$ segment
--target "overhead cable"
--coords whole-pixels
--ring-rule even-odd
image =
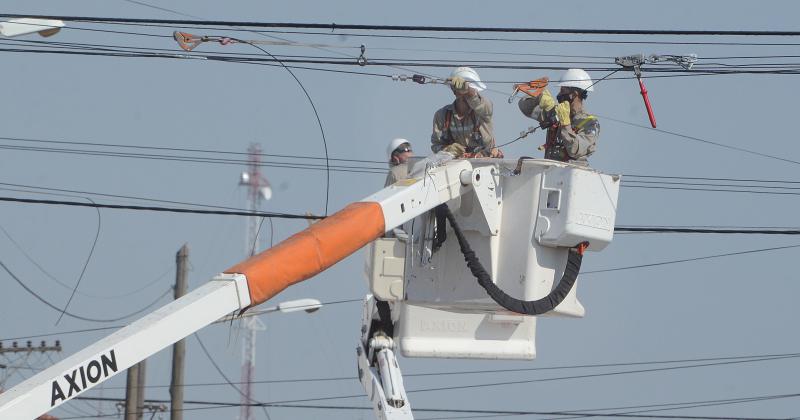
[[[247,216],[268,217],[288,219],[299,219],[316,220],[326,218],[324,216],[266,212],[211,210],[168,207],[143,206],[112,204],[92,203],[77,202],[75,201],[32,199],[15,197],[6,197],[0,196],[0,201],[34,204],[57,205],[97,208],[105,208],[127,210],[183,213],[194,214],[219,215]],[[661,227],[629,227],[621,226],[614,228],[616,232],[678,233],[732,234],[755,234],[778,235],[800,235],[800,230],[790,229],[716,229]]]
[[[800,36],[800,31],[760,30],[667,30],[645,29],[596,29],[574,28],[540,28],[494,27],[442,26],[397,25],[315,23],[273,22],[194,20],[164,19],[142,19],[111,17],[70,16],[24,15],[15,14],[0,14],[0,18],[16,19],[20,18],[55,19],[72,22],[111,23],[129,23],[183,25],[194,25],[235,26],[251,28],[285,28],[318,29],[333,31],[340,30],[366,30],[428,32],[480,32],[586,34],[637,35],[697,35],[706,36],[710,35],[719,36]]]
[[[51,308],[63,314],[76,319],[85,321],[102,323],[115,322],[137,315],[149,309],[160,301],[164,297],[168,295],[173,290],[168,289],[156,299],[149,304],[142,308],[122,316],[111,318],[96,318],[79,315],[69,312],[64,308],[60,308],[47,300],[39,294],[34,291],[28,286],[14,273],[6,266],[4,262],[0,261],[0,267],[27,292],[42,303]]]
[[[780,358],[792,359],[800,358],[800,353],[784,353],[780,354],[768,354],[744,356],[735,356],[700,358],[629,362],[603,363],[536,367],[530,368],[521,368],[461,371],[444,371],[417,373],[404,373],[403,377],[429,377],[458,376],[482,374],[513,373],[550,371],[557,370],[590,369],[631,366],[666,364],[691,363],[714,361],[741,360],[745,363]],[[251,380],[250,384],[275,384],[340,381],[355,381],[359,379],[355,376],[337,377],[293,378],[266,380]],[[196,387],[228,385],[228,382],[205,382],[184,384],[183,387]],[[167,388],[171,385],[147,385],[146,388]],[[124,385],[119,387],[105,387],[105,389],[125,389]],[[234,384],[243,384],[243,382],[234,382]]]

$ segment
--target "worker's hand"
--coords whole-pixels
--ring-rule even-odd
[[[555,108],[556,104],[555,100],[547,89],[544,89],[539,100],[539,105],[543,110],[548,112]]]
[[[490,150],[490,157],[495,158],[504,158],[504,155],[501,150],[495,147]]]
[[[465,91],[470,88],[468,84],[467,86],[467,81],[462,77],[457,76],[450,79],[450,86],[452,86],[454,91],[461,92]]]
[[[443,148],[442,151],[452,154],[454,157],[458,158],[462,156],[465,152],[465,147],[462,145],[458,143],[453,143]]]
[[[565,101],[560,103],[555,107],[555,111],[558,121],[561,126],[566,126],[571,124],[570,113],[570,103]]]

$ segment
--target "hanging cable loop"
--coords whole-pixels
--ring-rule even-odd
[[[507,294],[496,285],[471,248],[448,206],[444,204],[436,209],[444,214],[454,231],[462,253],[472,274],[476,277],[479,284],[497,304],[510,311],[526,315],[541,315],[551,311],[563,301],[572,289],[579,273],[581,265],[583,253],[588,246],[588,242],[583,242],[569,249],[569,254],[563,276],[557,285],[546,297],[533,301],[526,301],[514,298]]]

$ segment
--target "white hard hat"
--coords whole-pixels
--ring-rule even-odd
[[[407,143],[410,144],[410,141],[406,139],[402,138],[396,138],[392,140],[388,143],[387,150],[387,156],[391,157],[392,153],[399,147],[403,144]]]
[[[587,72],[581,69],[568,69],[563,74],[558,84],[561,87],[575,87],[589,92],[593,91],[593,83],[591,78]]]
[[[459,67],[454,69],[450,76],[451,79],[455,77],[460,77],[464,79],[469,82],[471,86],[478,91],[482,91],[486,89],[486,85],[481,81],[479,76],[477,72],[473,69],[469,67]]]

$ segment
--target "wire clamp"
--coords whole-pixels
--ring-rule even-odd
[[[361,53],[357,60],[358,65],[363,67],[367,64],[367,60],[365,56],[365,52],[366,48],[364,44],[363,43],[360,47],[360,49]]]

